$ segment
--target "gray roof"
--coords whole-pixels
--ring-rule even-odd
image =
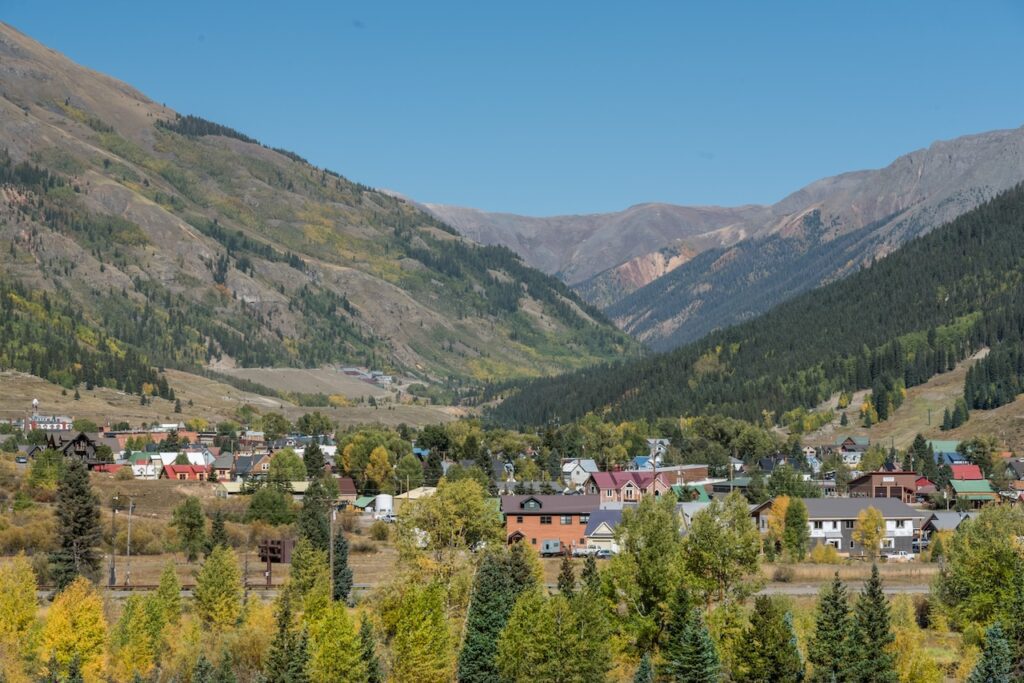
[[[596,495],[513,495],[501,497],[501,511],[506,514],[567,514],[590,513],[597,510],[600,496]],[[532,498],[540,502],[540,508],[525,511],[520,505],[525,501]]]
[[[217,469],[230,469],[234,462],[234,457],[232,453],[223,453],[213,461],[213,467]]]
[[[236,474],[244,476],[250,472],[257,456],[249,455],[244,456],[238,456],[234,462]]]
[[[1024,479],[1024,459],[1016,458],[1007,462],[1008,468],[1012,470],[1017,479]]]
[[[899,500],[888,498],[858,498],[824,497],[822,498],[806,498],[802,499],[807,508],[808,519],[854,519],[862,510],[872,507],[880,511],[885,518],[919,518],[924,519],[930,513],[913,508]]]
[[[955,511],[933,511],[926,524],[936,531],[949,531],[956,530],[963,521],[969,518],[969,513],[963,513]]]
[[[581,468],[586,472],[591,473],[600,471],[594,459],[575,459],[566,462],[562,468],[564,472],[569,470],[567,469],[572,469],[578,463]]]
[[[606,523],[614,530],[621,521],[622,517],[622,509],[599,509],[591,512],[584,535],[590,537],[602,523]]]

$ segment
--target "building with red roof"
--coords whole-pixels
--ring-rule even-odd
[[[950,479],[963,480],[979,480],[984,478],[979,466],[974,464],[955,464],[950,466],[952,474]]]
[[[192,465],[177,465],[172,464],[164,466],[160,477],[180,481],[208,481],[210,468],[206,466]]]
[[[671,490],[670,485],[666,483],[663,474],[650,471],[614,471],[610,472],[595,472],[587,479],[582,490],[587,494],[600,496],[600,504],[605,505],[609,503],[638,503],[644,495],[650,495],[659,496]]]

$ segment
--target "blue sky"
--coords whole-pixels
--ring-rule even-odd
[[[884,166],[899,154],[960,134],[1024,125],[1024,91],[1022,87],[1024,9],[1012,2],[634,2],[250,2],[75,2],[0,0],[0,18],[75,60],[129,82],[157,101],[234,127],[271,145],[285,147],[360,182],[399,191],[416,199],[537,215],[617,210],[643,201],[725,205],[772,202],[818,177],[854,169]]]

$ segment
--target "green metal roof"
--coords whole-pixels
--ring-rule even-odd
[[[961,441],[953,440],[931,440],[927,442],[932,448],[935,453],[955,453]]]
[[[958,496],[965,494],[975,494],[980,493],[991,494],[995,493],[990,482],[984,479],[978,480],[957,480],[955,479],[950,481],[950,484]]]
[[[680,501],[689,502],[710,502],[711,500],[706,490],[703,486],[696,486],[692,487],[677,484],[671,486],[672,491]]]
[[[373,501],[375,497],[367,496],[360,496],[354,501],[354,506],[358,508],[364,508],[370,505]]]

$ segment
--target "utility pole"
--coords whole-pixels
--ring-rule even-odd
[[[116,544],[116,528],[115,523],[117,510],[117,506],[119,501],[119,493],[116,493],[111,502],[112,507],[111,526],[110,563],[108,585],[112,587],[116,585],[116,568],[115,564]]]
[[[131,541],[132,519],[132,515],[134,508],[134,501],[133,497],[129,496],[128,520],[127,537],[127,559],[125,581],[125,586],[131,586],[131,567],[130,563],[131,553]]]
[[[335,590],[335,562],[334,539],[335,531],[336,507],[332,503],[329,525],[329,560],[330,574],[331,600],[334,600]]]

